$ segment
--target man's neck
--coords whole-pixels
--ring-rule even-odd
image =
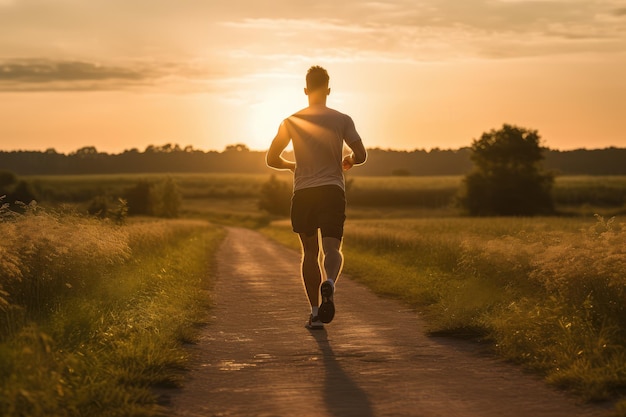
[[[326,106],[326,103],[328,95],[325,91],[321,92],[323,91],[317,90],[319,91],[309,92],[308,97],[309,106]]]
[[[326,98],[314,99],[310,96],[309,97],[309,105],[310,107],[315,106],[321,106],[325,107],[326,105]]]

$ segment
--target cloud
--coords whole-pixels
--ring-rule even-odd
[[[136,81],[147,78],[151,75],[144,73],[136,69],[105,66],[95,63],[72,61],[25,60],[19,60],[11,62],[11,61],[0,64],[0,80],[5,81],[32,83],[43,83],[59,81],[91,81],[114,80],[129,80]]]
[[[367,62],[434,62],[464,59],[496,59],[599,52],[608,54],[625,51],[626,33],[622,28],[626,9],[614,0],[532,0],[345,0],[339,8],[335,0],[320,0],[306,5],[288,0],[273,0],[272,6],[253,0],[233,0],[226,2],[187,2],[183,5],[169,0],[134,0],[130,2],[103,0],[1,0],[0,17],[0,90],[96,90],[145,88],[216,91],[248,75],[313,60]],[[17,60],[12,57],[47,57]]]
[[[152,62],[128,63],[124,65],[110,65],[87,61],[41,59],[26,59],[0,60],[0,91],[60,91],[73,90],[77,91],[94,90],[117,90],[132,89],[144,87],[165,86],[195,82],[195,90],[210,90],[210,81],[226,76],[225,73],[209,68],[205,65],[191,62],[183,64],[167,62]],[[180,91],[184,89],[179,86],[176,90]],[[200,83],[204,84],[198,89]]]
[[[613,15],[620,17],[622,16],[626,16],[626,7],[622,8],[618,8],[613,10]]]
[[[474,0],[460,2],[456,0],[425,0],[418,2],[405,0],[358,2],[348,0],[336,13],[320,16],[319,10],[323,10],[327,2],[317,2],[317,12],[306,16],[238,17],[221,24],[232,34],[231,39],[246,39],[245,43],[231,45],[234,50],[242,50],[261,59],[278,53],[298,55],[327,56],[335,54],[339,57],[352,56],[364,58],[421,62],[481,58],[492,59],[578,54],[600,51],[607,53],[624,51],[625,33],[620,28],[620,19],[608,18],[618,14],[611,2],[601,0],[591,3],[584,0]]]

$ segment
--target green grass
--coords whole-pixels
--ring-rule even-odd
[[[626,226],[615,220],[575,218],[450,218],[347,220],[344,240],[345,272],[380,294],[401,300],[424,316],[432,333],[477,338],[490,342],[496,353],[544,375],[548,382],[572,391],[587,400],[618,399],[626,387],[626,310]],[[262,230],[266,235],[292,247],[297,247],[297,240],[284,220]]]
[[[1,221],[0,226],[6,238],[0,248],[4,255],[0,264],[0,283],[6,291],[1,297],[5,302],[0,309],[1,338],[0,343],[0,416],[156,416],[164,414],[153,388],[178,386],[187,358],[183,345],[194,341],[200,324],[206,321],[213,254],[223,234],[221,230],[199,221],[142,221],[119,227],[74,215],[43,213],[39,212]],[[23,298],[15,297],[21,284]],[[48,268],[52,271],[47,276],[39,274]],[[30,255],[23,252],[25,247],[31,247]],[[22,232],[19,236],[11,233],[16,230]]]

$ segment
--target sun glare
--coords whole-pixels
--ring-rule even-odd
[[[306,97],[303,92],[303,86],[298,87],[294,87],[293,82],[284,82],[282,86],[280,80],[269,85],[264,85],[261,91],[257,96],[258,100],[249,106],[249,124],[247,128],[248,137],[244,140],[252,150],[263,150],[268,148],[270,143],[274,137],[282,120],[294,113],[302,108],[306,107]]]

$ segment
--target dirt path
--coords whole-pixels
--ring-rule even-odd
[[[448,339],[425,337],[419,317],[395,301],[381,299],[362,286],[344,277],[338,282],[336,296],[337,316],[323,331],[309,331],[303,326],[309,312],[299,275],[299,253],[274,244],[255,231],[231,228],[220,251],[212,323],[204,331],[199,344],[193,347],[193,368],[183,389],[171,398],[172,416],[228,417],[233,416],[286,417],[330,416],[341,417],[400,416],[491,417],[549,417],[606,416],[607,408],[576,405],[573,399],[548,387],[535,377],[524,374],[517,368],[481,354],[472,344]]]

